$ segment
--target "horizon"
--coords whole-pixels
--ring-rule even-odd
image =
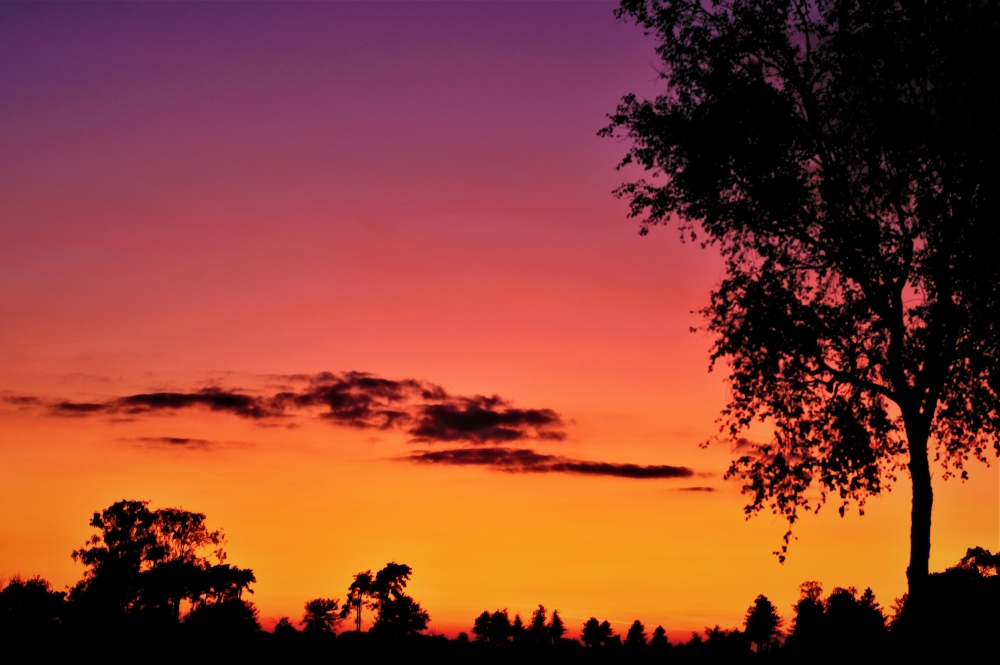
[[[626,147],[596,135],[623,95],[660,92],[653,40],[612,15],[613,2],[283,4],[3,4],[0,10],[0,123],[5,149],[0,161],[0,302],[7,324],[0,332],[0,448],[13,474],[0,489],[0,575],[42,575],[60,590],[83,573],[69,555],[90,536],[90,514],[124,498],[200,512],[227,534],[230,561],[257,573],[253,598],[266,628],[317,596],[343,599],[352,574],[398,560],[415,569],[408,589],[431,615],[430,630],[451,636],[469,629],[479,612],[505,608],[526,618],[539,603],[560,611],[572,635],[592,615],[623,629],[635,619],[666,628],[671,641],[714,625],[737,626],[757,593],[766,594],[786,617],[803,581],[873,589],[884,609],[905,592],[910,488],[904,482],[841,518],[833,505],[799,520],[785,564],[774,556],[787,525],[770,514],[745,521],[739,483],[722,479],[738,443],[713,439],[726,398],[725,371],[708,372],[710,344],[698,314],[725,270],[716,250],[681,240],[675,227],[658,228],[645,238],[611,190],[634,173],[614,170]],[[931,569],[943,570],[976,545],[997,549],[1000,542],[1000,469],[975,463],[967,481],[936,482]],[[335,411],[314,392],[340,380],[359,411]],[[401,384],[398,400],[348,381],[351,371]],[[451,418],[474,405],[492,425]],[[755,425],[746,437],[764,440],[767,428]],[[166,404],[157,392],[188,396]]]

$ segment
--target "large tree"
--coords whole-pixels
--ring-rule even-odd
[[[911,595],[922,591],[928,577],[932,506],[931,463],[965,479],[970,458],[986,461],[991,447],[999,455],[1000,395],[1000,262],[996,258],[1000,229],[997,219],[997,91],[1000,33],[996,1],[846,0],[623,0],[617,15],[633,19],[657,39],[665,91],[652,101],[626,96],[602,133],[625,138],[632,144],[622,165],[636,164],[652,175],[619,188],[646,233],[651,226],[675,220],[683,234],[718,248],[727,272],[703,313],[715,343],[711,361],[726,364],[731,394],[721,418],[723,436],[736,440],[756,420],[774,430],[768,441],[747,444],[728,472],[744,481],[748,515],[768,508],[787,517],[790,528],[779,555],[784,559],[792,526],[801,510],[817,509],[832,495],[843,509],[880,493],[903,471],[913,486],[908,576]]]
[[[224,537],[221,531],[207,529],[205,514],[174,508],[150,510],[147,501],[122,500],[93,515],[90,525],[97,530],[82,548],[72,553],[73,558],[87,567],[83,577],[70,591],[70,600],[94,618],[111,618],[116,615],[172,623],[179,622],[183,602],[187,601],[201,623],[209,623],[209,617],[226,612],[242,612],[241,616],[253,611],[241,596],[256,581],[252,571],[225,564]]]

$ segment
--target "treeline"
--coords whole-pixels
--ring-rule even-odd
[[[909,653],[967,656],[993,644],[1000,619],[1000,554],[973,547],[957,565],[933,576],[926,596],[918,603],[902,597],[887,614],[870,589],[834,588],[826,597],[819,582],[805,582],[787,621],[766,596],[758,596],[748,609],[741,628],[724,629],[718,625],[677,644],[670,642],[662,625],[651,631],[638,619],[621,635],[607,621],[592,617],[580,626],[580,639],[574,639],[559,612],[539,605],[527,620],[504,609],[483,612],[455,640],[427,633],[430,616],[405,590],[413,572],[409,566],[392,561],[373,574],[370,570],[357,573],[347,588],[345,599],[317,598],[305,602],[301,622],[283,616],[270,632],[262,630],[252,596],[253,571],[227,563],[222,532],[209,530],[203,514],[170,508],[151,510],[145,501],[120,501],[93,516],[94,535],[71,556],[85,567],[83,578],[67,591],[56,591],[41,577],[0,579],[0,653],[35,658],[45,655],[84,656],[102,648],[103,660],[164,660],[230,657],[295,660],[366,657],[382,653],[408,657],[420,652],[448,662],[535,660],[555,661],[681,663],[761,661],[786,662],[874,661]],[[370,613],[370,630],[362,631],[366,612]]]

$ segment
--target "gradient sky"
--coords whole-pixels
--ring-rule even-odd
[[[78,3],[2,3],[0,15],[0,389],[8,400],[0,409],[0,575],[39,573],[62,589],[82,574],[68,554],[87,539],[89,514],[125,497],[200,511],[228,534],[230,562],[256,571],[255,601],[266,626],[316,596],[342,597],[353,573],[395,560],[414,566],[412,593],[431,613],[433,630],[454,635],[484,609],[528,613],[539,603],[559,609],[573,630],[593,614],[623,630],[635,617],[678,636],[711,625],[736,626],[757,593],[766,593],[787,617],[802,581],[872,588],[885,608],[905,590],[909,502],[907,483],[841,520],[833,505],[801,522],[786,565],[773,556],[786,525],[768,514],[745,522],[738,485],[721,479],[732,453],[727,443],[702,448],[727,397],[723,371],[708,373],[708,336],[690,331],[722,271],[718,257],[664,228],[642,239],[611,191],[627,175],[613,170],[626,146],[595,135],[622,94],[655,95],[658,67],[651,40],[612,17],[613,3]],[[500,395],[514,408],[552,410],[561,417],[564,440],[525,438],[518,447],[573,460],[690,467],[693,477],[642,479],[557,472],[512,474],[477,466],[413,464],[406,455],[455,446],[412,442],[406,431],[340,427],[309,411],[273,423],[197,409],[127,416],[56,417],[43,405],[61,400],[102,404],[128,394],[220,387],[260,395],[320,371],[356,371],[432,383],[457,396]],[[931,568],[950,566],[972,545],[1000,548],[997,465],[973,467],[970,482],[937,482]]]

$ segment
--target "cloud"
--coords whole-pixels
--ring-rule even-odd
[[[106,407],[109,411],[134,415],[158,411],[175,411],[195,407],[205,407],[212,411],[227,412],[237,416],[252,419],[274,418],[283,415],[280,408],[276,408],[269,400],[234,391],[217,388],[207,388],[191,393],[167,392],[160,392],[127,396],[107,403]]]
[[[576,460],[560,456],[539,453],[530,449],[517,449],[497,447],[484,448],[464,448],[435,451],[415,451],[402,459],[419,464],[439,464],[459,466],[484,466],[500,471],[511,473],[561,473],[583,475],[608,476],[635,479],[689,478],[695,474],[689,467],[662,465],[643,465]]]
[[[417,420],[409,430],[415,442],[452,441],[466,441],[478,444],[508,442],[529,438],[564,439],[565,433],[553,429],[563,424],[559,415],[550,409],[522,409],[510,408],[506,402],[498,397],[478,397],[458,398],[444,403],[423,405],[418,408]]]
[[[67,401],[60,401],[49,405],[50,410],[56,415],[69,416],[85,416],[101,412],[107,410],[107,405],[98,403],[79,403]]]
[[[137,437],[134,441],[160,447],[195,448],[206,448],[214,445],[216,443],[211,440],[182,437],[174,437],[160,436],[158,437]]]
[[[677,491],[690,492],[714,492],[718,490],[714,487],[702,486],[692,486],[694,487],[689,487],[673,488]]]
[[[472,444],[501,443],[530,439],[561,440],[565,438],[562,419],[554,410],[543,408],[515,408],[509,401],[497,396],[457,396],[432,383],[411,379],[393,380],[353,371],[339,374],[326,372],[310,375],[291,375],[282,378],[291,384],[276,392],[260,395],[247,390],[210,387],[187,392],[151,392],[118,397],[101,402],[45,401],[35,397],[5,397],[5,401],[25,407],[42,406],[54,415],[83,417],[105,415],[134,419],[145,415],[202,409],[256,421],[262,425],[273,425],[296,415],[313,415],[332,424],[362,429],[395,430],[406,432],[416,443],[463,442]]]
[[[1,399],[5,402],[17,406],[36,406],[41,404],[42,402],[38,397],[21,395],[6,395]]]
[[[287,378],[293,381],[306,382],[306,387],[300,391],[289,390],[277,393],[270,402],[280,409],[299,409],[320,408],[320,418],[357,428],[369,428],[388,429],[412,421],[411,409],[415,404],[429,400],[447,400],[449,395],[441,388],[425,382],[409,379],[399,381],[381,378],[366,373],[353,371],[340,374],[325,372],[314,375],[294,375]]]

